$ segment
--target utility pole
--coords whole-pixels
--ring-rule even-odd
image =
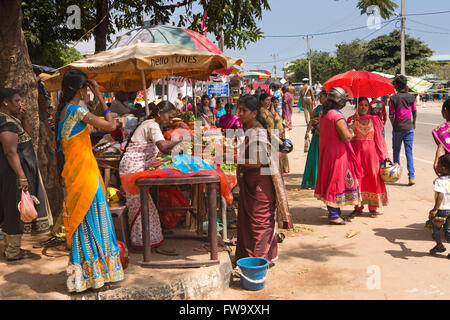
[[[276,79],[277,77],[277,64],[276,60],[277,54],[273,54],[272,56],[274,57],[274,73]]]
[[[307,42],[307,57],[308,61],[309,79],[309,85],[312,86],[312,82],[311,67],[311,56],[310,43],[310,39],[313,37],[308,35],[305,37],[302,37],[305,39],[306,37]]]
[[[406,75],[405,66],[405,0],[402,0],[401,3],[401,74]]]

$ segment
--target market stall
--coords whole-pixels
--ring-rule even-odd
[[[222,55],[168,44],[146,43],[137,43],[133,45],[108,50],[70,64],[59,69],[55,74],[44,81],[44,85],[48,91],[60,90],[63,75],[68,70],[74,68],[84,71],[90,79],[96,80],[103,92],[122,91],[134,91],[143,90],[147,114],[149,113],[147,91],[148,85],[154,79],[170,74],[201,80],[207,80],[213,70],[226,68],[230,68],[235,65],[243,66],[243,60],[231,58]],[[170,160],[164,165],[173,167],[169,168],[155,167],[132,176],[126,175],[121,178],[122,186],[128,193],[134,191],[141,194],[141,200],[148,195],[139,191],[138,185],[148,189],[150,178],[152,184],[172,182],[176,185],[175,180],[171,179],[180,177],[180,172],[185,177],[186,175],[208,177],[211,181],[216,179],[220,180],[220,188],[222,196],[231,204],[232,198],[231,190],[236,179],[229,179],[214,160],[208,161],[212,168],[183,171],[179,164],[179,159]],[[112,171],[117,170],[121,154],[125,145],[128,125],[132,119],[116,119],[120,124],[116,132],[105,135],[93,148],[96,155],[99,166],[105,170],[104,180],[108,181]],[[179,207],[192,209],[194,203],[201,204],[198,199],[203,193],[198,190],[197,195],[189,199],[191,204]],[[202,151],[207,150],[215,139],[210,136],[204,144]],[[198,226],[203,217],[197,214],[197,232],[203,229]],[[195,159],[193,155],[181,152],[183,156]],[[210,227],[209,239],[215,235]],[[148,235],[143,232],[143,240],[147,239]],[[159,198],[155,198],[154,203],[158,203]],[[180,211],[187,211],[184,209],[176,208]],[[213,217],[209,210],[209,218]],[[164,176],[160,176],[161,172],[164,172]],[[170,180],[156,180],[157,178]],[[143,180],[138,181],[138,177]]]

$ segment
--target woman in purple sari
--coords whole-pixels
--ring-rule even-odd
[[[441,113],[443,117],[446,121],[436,128],[432,132],[433,137],[438,146],[437,149],[433,168],[438,176],[440,175],[437,170],[437,166],[439,157],[445,154],[450,153],[450,98],[448,98],[443,104],[442,108]]]
[[[242,124],[239,117],[236,115],[232,113],[233,107],[232,103],[227,103],[224,108],[225,108],[226,114],[225,114],[219,118],[219,127],[222,129],[237,129],[242,128]]]
[[[283,87],[282,90],[283,94],[282,105],[282,118],[286,121],[287,125],[286,126],[288,130],[292,130],[292,117],[293,99],[292,95],[289,92],[287,87]]]

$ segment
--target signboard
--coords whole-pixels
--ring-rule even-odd
[[[209,84],[208,87],[207,93],[210,97],[213,93],[216,93],[218,97],[228,97],[229,95],[229,84],[227,83],[220,82],[216,82],[212,84]]]

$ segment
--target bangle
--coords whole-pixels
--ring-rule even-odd
[[[109,107],[103,111],[102,115],[104,116],[110,112],[110,108]]]
[[[19,181],[28,181],[28,179],[26,178],[19,178]]]

